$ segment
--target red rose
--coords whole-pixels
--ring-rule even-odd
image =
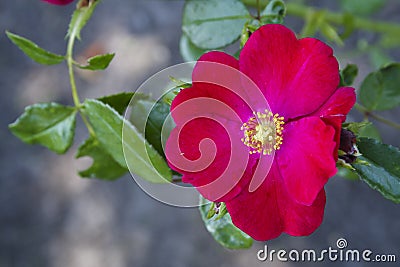
[[[210,52],[203,55],[196,64],[192,76],[192,87],[181,91],[171,104],[171,114],[177,126],[172,132],[167,142],[165,151],[170,167],[183,174],[182,181],[194,185],[203,196],[211,201],[223,201],[236,226],[257,240],[267,240],[277,237],[283,232],[296,236],[311,234],[322,222],[325,204],[324,185],[335,173],[341,126],[355,101],[354,89],[349,87],[338,88],[339,80],[339,66],[331,48],[319,40],[312,38],[297,39],[294,33],[284,26],[271,24],[262,27],[252,34],[243,49],[238,60],[222,52]]]

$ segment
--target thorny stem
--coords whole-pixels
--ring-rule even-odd
[[[359,111],[365,115],[366,117],[370,117],[374,119],[387,125],[400,130],[400,124],[394,122],[384,118],[374,113],[373,113],[366,108],[360,104],[356,103],[354,107]]]
[[[76,37],[76,30],[72,31],[69,37],[67,48],[67,52],[66,57],[68,67],[70,83],[74,104],[76,108],[80,109],[82,104],[81,104],[77,90],[75,79],[74,68],[74,64],[75,62],[73,58],[73,50]],[[83,121],[87,128],[91,136],[96,136],[92,127],[85,116],[81,113],[80,112]]]

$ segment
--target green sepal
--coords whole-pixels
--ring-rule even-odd
[[[176,84],[176,87],[174,88],[179,88],[184,89],[188,88],[192,86],[192,83],[184,81],[174,77],[170,76],[170,80]]]
[[[226,208],[226,204],[222,202],[214,203],[216,202],[211,202],[211,205],[208,212],[207,213],[206,218],[209,219],[215,217],[214,220],[218,220],[220,219],[227,214],[228,214],[228,212]]]
[[[360,122],[347,122],[342,124],[342,128],[346,129],[352,132],[356,135],[358,135],[361,130],[371,124],[371,122],[367,121],[364,121]]]
[[[176,84],[176,86],[167,92],[166,92],[162,98],[162,101],[168,105],[171,106],[173,100],[178,94],[181,90],[192,87],[192,83],[191,82],[183,81],[174,77],[170,76],[170,80]]]
[[[283,23],[284,18],[286,14],[286,7],[285,3],[281,0],[273,0],[268,3],[264,10],[262,10],[260,14],[262,23],[264,24],[271,23]]]
[[[361,122],[347,122],[342,124],[342,128],[349,130],[354,133],[357,137],[367,137],[379,140],[380,142],[381,138],[379,131],[370,121],[366,120],[365,120]]]
[[[215,208],[216,204],[215,202],[211,202],[211,204],[207,213],[206,216],[207,219],[211,219],[216,213],[216,209]]]
[[[72,144],[74,136],[77,110],[73,107],[61,105],[56,103],[42,103],[32,105],[25,108],[25,112],[13,123],[9,125],[9,128],[13,134],[26,143],[31,144],[40,144],[57,153],[61,154],[65,153]]]
[[[240,49],[242,49],[250,37],[252,33],[253,33],[261,27],[264,23],[256,19],[251,19],[246,22],[243,27],[242,30],[240,38]]]
[[[65,60],[64,56],[52,53],[40,47],[33,42],[25,38],[7,31],[6,30],[6,34],[10,40],[30,58],[36,62],[40,64],[47,65],[53,65],[61,63]]]
[[[215,220],[219,220],[225,216],[227,213],[228,215],[227,207],[226,209],[226,204],[222,202],[221,202],[219,207],[218,208],[218,212],[216,217]]]

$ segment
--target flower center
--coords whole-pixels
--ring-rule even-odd
[[[265,110],[265,113],[261,112],[253,112],[254,116],[244,123],[241,128],[244,132],[244,137],[241,139],[244,144],[250,148],[249,154],[261,153],[264,155],[269,155],[275,150],[279,150],[283,140],[282,134],[284,122],[284,117],[279,116],[279,114],[273,114],[270,110]]]

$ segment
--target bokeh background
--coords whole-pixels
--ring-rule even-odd
[[[119,267],[132,266],[136,267],[233,266],[295,266],[295,263],[271,262],[258,262],[256,252],[265,245],[261,242],[256,242],[251,249],[244,251],[229,251],[215,243],[204,227],[197,209],[188,209],[171,207],[154,200],[141,191],[129,174],[114,182],[78,178],[77,171],[91,164],[89,159],[78,160],[74,159],[74,151],[87,135],[80,120],[74,146],[66,155],[59,156],[41,147],[23,144],[8,131],[7,125],[12,122],[22,113],[25,106],[38,102],[54,101],[66,104],[72,104],[65,65],[52,67],[40,66],[26,57],[6,38],[4,31],[9,30],[31,39],[51,51],[63,53],[66,45],[64,39],[68,22],[74,6],[61,7],[49,5],[38,0],[0,1],[0,158],[0,267],[50,266],[59,267],[97,267],[108,266]],[[101,52],[116,52],[116,57],[107,71],[99,73],[79,72],[78,85],[81,98],[96,97],[123,91],[132,91],[154,73],[170,65],[182,62],[179,52],[181,17],[184,1],[130,0],[102,1],[83,33],[83,40],[75,48],[82,58]],[[341,237],[347,239],[350,248],[369,249],[377,253],[395,253],[400,261],[400,207],[386,199],[363,183],[335,177],[327,183],[327,203],[324,222],[312,236],[296,238],[284,235],[267,243],[270,249],[325,249],[330,246],[335,247],[336,240]],[[335,48],[343,66],[348,62],[360,64],[360,74],[357,83],[378,64],[355,50],[361,39],[371,43],[376,38],[373,34],[359,32],[347,41],[344,48]],[[400,22],[400,1],[388,0],[385,6],[373,14],[374,18]],[[400,146],[399,132],[379,124],[385,142]],[[338,1],[304,1],[316,6],[325,6],[335,10],[339,9]],[[363,266],[363,263],[327,263],[326,266]],[[288,18],[286,23],[299,31],[299,20]],[[395,120],[400,116],[399,110],[383,113]],[[395,60],[400,61],[400,52],[392,51],[388,54]]]

